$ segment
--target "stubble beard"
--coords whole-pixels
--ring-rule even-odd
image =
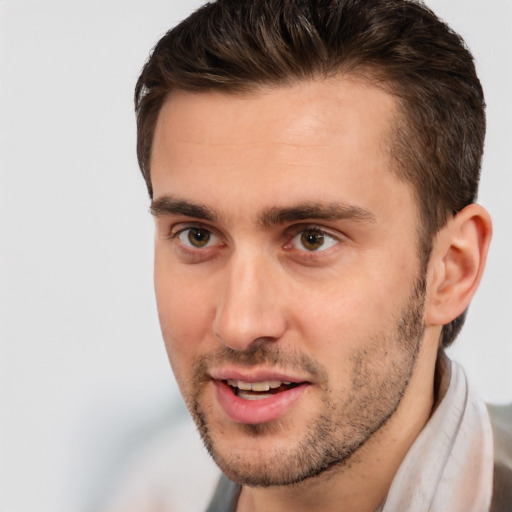
[[[286,368],[299,368],[315,376],[327,374],[325,369],[308,356],[283,354],[278,345],[272,343],[255,346],[245,352],[237,352],[226,347],[213,356],[206,356],[195,367],[193,393],[186,397],[186,402],[206,448],[216,463],[228,478],[241,485],[261,487],[292,485],[322,474],[332,468],[349,464],[353,454],[377,432],[395,413],[406,391],[413,372],[424,333],[423,315],[425,295],[425,275],[416,280],[411,296],[401,311],[393,332],[378,337],[351,357],[352,370],[348,395],[341,399],[327,384],[322,390],[322,412],[309,424],[300,441],[292,448],[278,448],[256,460],[246,454],[234,453],[225,439],[219,443],[215,437],[220,434],[211,428],[207,410],[201,403],[202,390],[208,381],[207,370],[213,359],[217,361],[250,364],[278,364]],[[266,424],[239,425],[247,437],[264,446],[266,437],[280,435],[286,438],[286,429],[278,421]]]

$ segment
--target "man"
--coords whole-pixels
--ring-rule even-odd
[[[493,433],[487,410],[468,386],[462,369],[446,358],[443,349],[453,342],[463,323],[465,312],[482,276],[492,229],[488,212],[475,202],[485,130],[484,99],[471,57],[462,40],[425,7],[415,1],[338,0],[220,0],[202,7],[160,40],[139,79],[136,90],[139,162],[152,200],[151,210],[156,220],[155,285],[160,322],[173,371],[205,445],[224,474],[209,510],[266,511],[337,510],[360,511],[466,511],[511,510],[509,475],[499,455],[493,462]]]

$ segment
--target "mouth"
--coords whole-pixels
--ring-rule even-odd
[[[239,380],[228,379],[223,381],[227,384],[234,394],[238,397],[245,400],[261,400],[270,398],[279,393],[291,390],[300,384],[287,381],[269,380],[258,382],[250,382]]]
[[[211,375],[212,382],[215,386],[218,404],[227,416],[236,423],[249,424],[260,424],[276,420],[289,414],[308,393],[311,383],[294,376],[268,371],[255,371],[251,375],[233,370],[218,371]]]

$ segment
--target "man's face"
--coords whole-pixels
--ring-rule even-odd
[[[185,400],[214,459],[231,479],[249,485],[281,485],[303,480],[341,462],[376,435],[395,412],[408,388],[423,334],[424,273],[418,259],[418,215],[411,188],[393,175],[388,145],[395,103],[391,96],[376,88],[343,78],[264,90],[245,96],[175,92],[163,107],[156,128],[151,164],[156,223],[155,284],[160,321],[170,361]]]

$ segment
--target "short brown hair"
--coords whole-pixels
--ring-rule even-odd
[[[167,96],[175,90],[204,92],[214,90],[235,93],[247,92],[266,85],[287,85],[310,79],[326,78],[342,74],[356,75],[381,87],[397,98],[399,107],[393,139],[390,148],[398,176],[413,185],[422,219],[420,239],[423,264],[428,260],[434,236],[449,218],[476,199],[485,132],[485,106],[483,92],[475,70],[473,59],[463,40],[418,0],[218,0],[203,6],[170,31],[157,43],[137,82],[135,93],[138,137],[137,152],[140,167],[151,197],[150,159],[153,135],[159,112]],[[448,346],[460,331],[465,314],[443,327],[442,344]]]

